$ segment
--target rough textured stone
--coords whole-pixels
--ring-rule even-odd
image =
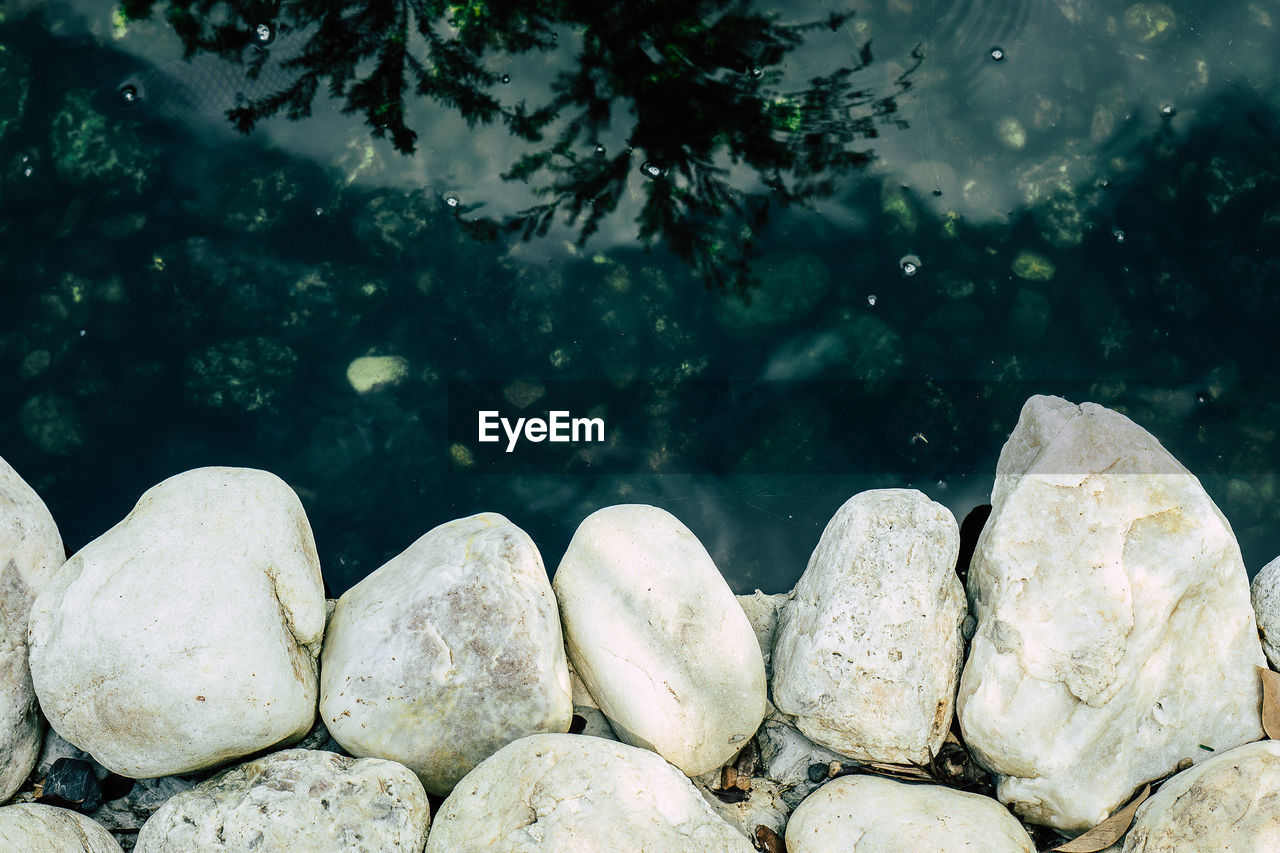
[[[29,612],[35,595],[64,561],[64,547],[55,523],[43,502],[6,461],[0,458],[0,802],[5,801],[17,791],[33,767],[40,752],[43,724],[38,711],[28,663],[27,637]]]
[[[341,851],[345,853],[372,853],[421,850],[427,836],[430,817],[427,795],[416,775],[403,765],[380,759],[353,759],[322,751],[291,749],[241,764],[167,801],[142,827],[135,850],[141,853],[215,853],[250,850]]]
[[[72,811],[44,805],[24,803],[0,808],[0,849],[8,851],[29,851],[41,853],[121,853],[121,848],[109,832],[89,818]]]
[[[1019,822],[997,801],[978,795],[939,786],[906,784],[872,776],[843,776],[831,781],[800,804],[791,817],[785,834],[788,853],[897,853],[901,851],[934,851],[944,853],[979,850],[989,853],[1034,853],[1034,844]]]
[[[652,752],[597,738],[569,735],[533,735],[508,745],[481,764],[462,781],[439,809],[425,853],[536,853],[596,853],[600,851],[645,851],[651,853],[749,853],[753,848],[749,841],[714,814],[687,778]]]
[[[350,754],[399,760],[417,773],[428,791],[444,795],[474,766],[507,743],[529,734],[568,731],[572,714],[569,678],[555,601],[539,552],[526,534],[501,515],[488,513],[451,521],[432,530],[339,598],[322,655],[321,713],[331,734]]]
[[[950,511],[917,491],[894,489],[864,492],[849,499],[829,522],[790,601],[781,610],[773,654],[773,698],[778,710],[795,718],[797,727],[812,741],[860,761],[926,764],[941,745],[950,726],[962,652],[961,626],[967,611],[963,588],[954,570],[959,547],[959,528]]]
[[[792,597],[790,593],[783,593],[768,595],[757,589],[753,594],[736,596],[755,634],[762,653],[767,679],[772,678],[772,655],[777,625],[781,610]]]
[[[1267,658],[1273,667],[1280,668],[1280,558],[1276,558],[1263,567],[1251,582],[1251,598],[1262,641],[1263,648]]]
[[[1029,820],[1076,832],[1100,822],[1141,784],[1171,772],[1182,759],[1202,760],[1210,755],[1200,744],[1222,751],[1260,737],[1260,687],[1254,667],[1263,663],[1242,559],[1231,528],[1195,478],[1149,434],[1125,417],[1094,404],[1075,405],[1055,397],[1032,397],[1002,451],[992,495],[992,512],[977,545],[969,572],[969,594],[978,623],[960,685],[958,714],[969,749],[999,777],[999,797]]]
[[[125,519],[70,558],[36,599],[30,625],[32,675],[42,709],[60,734],[110,770],[134,778],[161,776],[207,768],[306,734],[313,723],[317,691],[316,664],[324,623],[323,587],[312,534],[299,499],[282,480],[264,471],[230,468],[203,468],[177,475],[148,490]]]
[[[554,586],[560,605],[569,656],[580,677],[622,741],[654,750],[692,777],[716,768],[738,752],[759,726],[765,707],[765,677],[760,649],[749,621],[701,543],[684,525],[666,511],[646,505],[619,505],[596,511],[580,524],[555,574]]]
[[[1133,825],[1124,841],[1123,853],[1219,853],[1223,851],[1280,851],[1280,742],[1268,740],[1243,746],[1215,756],[1173,777],[1139,808]]]

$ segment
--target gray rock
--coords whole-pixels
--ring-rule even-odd
[[[323,587],[312,535],[299,499],[283,481],[267,472],[232,468],[205,468],[179,474],[150,489],[123,521],[76,553],[54,576],[33,605],[29,633],[33,682],[46,716],[61,735],[112,771],[135,778],[157,777],[208,768],[306,734],[315,716],[317,658],[324,624]]]
[[[426,792],[412,771],[400,764],[379,759],[353,759],[322,751],[291,749],[244,763],[168,800],[142,827],[135,850],[141,853],[230,853],[248,850],[281,851],[343,851],[347,853],[375,853],[422,850],[431,820]]]
[[[414,770],[431,793],[445,795],[470,769],[504,745],[528,734],[567,731],[571,718],[570,684],[555,600],[536,546],[523,531],[499,514],[486,513],[441,524],[339,598],[323,650],[320,711],[332,736],[351,754],[397,760]]]
[[[1259,629],[1264,652],[1273,667],[1280,668],[1280,556],[1264,566],[1254,578],[1251,584],[1251,599]]]

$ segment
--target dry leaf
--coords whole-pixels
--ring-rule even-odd
[[[1095,853],[1109,847],[1122,837],[1130,827],[1138,807],[1150,796],[1151,787],[1149,783],[1130,803],[1095,827],[1074,839],[1051,849],[1063,853]]]
[[[1264,730],[1270,739],[1280,740],[1280,674],[1262,667],[1257,667],[1258,671],[1261,677],[1263,690],[1262,709],[1262,722]]]

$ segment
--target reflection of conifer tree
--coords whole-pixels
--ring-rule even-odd
[[[873,156],[853,146],[876,135],[879,121],[897,121],[894,93],[877,96],[853,85],[853,75],[872,61],[869,43],[846,65],[814,79],[803,92],[778,92],[776,67],[814,27],[840,27],[851,14],[803,25],[786,25],[750,9],[748,0],[639,0],[624,3],[512,0],[468,0],[452,6],[435,0],[165,0],[165,17],[183,40],[188,55],[203,50],[246,61],[250,76],[260,72],[265,53],[248,50],[260,22],[305,35],[305,47],[284,66],[299,76],[286,89],[230,109],[227,117],[246,133],[259,119],[280,113],[296,119],[306,116],[320,86],[345,102],[345,111],[363,114],[376,137],[387,137],[401,153],[413,153],[418,134],[405,123],[405,92],[450,106],[472,124],[502,122],[512,134],[543,146],[514,164],[503,178],[534,182],[543,202],[509,221],[468,220],[463,223],[477,237],[517,231],[527,238],[545,233],[558,216],[580,230],[580,241],[587,240],[614,209],[637,170],[648,171],[638,235],[647,244],[661,240],[714,287],[745,287],[756,234],[774,204],[801,204],[833,193],[837,173],[866,166]],[[502,79],[485,66],[488,53],[546,50],[555,45],[555,29],[568,25],[583,32],[583,45],[573,69],[560,73],[544,106],[504,105],[490,92]],[[625,111],[632,116],[625,150],[591,155],[596,139]],[[770,192],[747,193],[730,185],[729,167],[748,165]],[[126,15],[147,17],[158,0],[123,0]],[[554,140],[542,138],[553,120],[560,120]],[[905,91],[913,67],[896,84]]]

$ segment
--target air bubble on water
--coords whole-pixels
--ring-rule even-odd
[[[1171,103],[1166,102],[1161,104],[1159,108],[1159,112],[1162,118],[1167,119],[1173,118],[1177,113],[1176,107]]]
[[[990,49],[989,55],[992,60],[996,62],[1002,62],[1006,57],[1006,53],[1001,47],[995,46]]]
[[[1103,177],[1098,179],[1097,186],[1102,189],[1107,190],[1111,189],[1113,185],[1112,181],[1108,177]]]
[[[139,90],[132,84],[126,84],[120,88],[118,93],[120,98],[125,104],[130,105],[136,103],[139,99]]]
[[[450,195],[451,196],[446,196],[444,200],[446,205],[452,208],[456,208],[459,204],[459,200],[457,197]]]
[[[874,307],[877,302],[877,297],[874,293],[867,296],[867,303],[870,307]]]
[[[751,66],[749,69],[749,75],[753,78],[758,79],[763,76],[763,69],[757,66]]]
[[[83,338],[86,334],[87,329],[80,329],[79,332],[79,336]]]
[[[321,207],[316,207],[314,210],[314,214],[316,217],[320,217],[324,215],[324,209]]]
[[[647,178],[654,179],[663,177],[665,173],[665,168],[658,164],[652,161],[646,161],[641,167],[641,171]]]
[[[1112,229],[1111,235],[1116,243],[1124,243],[1126,238],[1125,232],[1118,228]]]
[[[899,262],[900,268],[904,276],[912,276],[916,274],[922,266],[922,262],[918,256],[913,254],[909,254],[902,257]]]
[[[1212,399],[1210,392],[1206,390],[1201,390],[1196,392],[1195,397],[1198,404],[1203,405],[1209,403]]]
[[[261,47],[267,46],[274,41],[275,35],[274,28],[269,24],[264,22],[256,25],[253,30],[253,37],[256,44]]]
[[[594,152],[596,156],[601,157],[605,156],[606,152],[606,147],[602,144],[597,144],[595,147]]]
[[[500,78],[500,82],[504,84],[510,83],[511,79],[510,74],[503,74]]]

